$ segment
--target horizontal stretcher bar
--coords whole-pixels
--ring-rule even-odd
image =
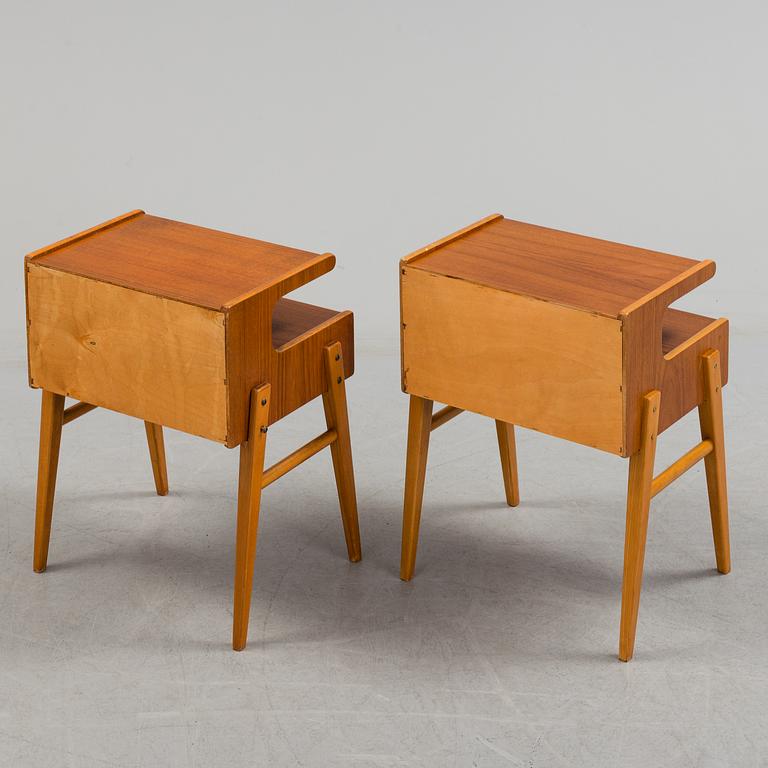
[[[79,402],[65,409],[63,413],[63,424],[66,424],[98,407],[97,406],[83,402]]]
[[[713,451],[713,442],[707,439],[700,442],[652,480],[651,489],[651,497],[655,496],[692,467],[699,461]]]
[[[299,448],[263,472],[262,481],[262,488],[266,487],[289,471],[305,461],[334,442],[337,438],[337,433],[335,429],[330,429]]]
[[[446,406],[438,411],[432,416],[431,423],[431,430],[434,430],[446,423],[464,411],[462,409],[451,406]]]

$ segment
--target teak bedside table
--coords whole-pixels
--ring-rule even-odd
[[[521,223],[493,215],[408,256],[400,263],[402,388],[410,397],[401,569],[401,579],[410,580],[414,570],[430,432],[466,409],[495,419],[507,500],[512,507],[519,501],[514,432],[515,424],[630,458],[619,652],[620,659],[628,661],[633,654],[650,500],[703,457],[705,464],[717,567],[722,574],[730,571],[730,558],[721,390],[727,380],[728,322],[670,309],[669,305],[713,276],[716,265]],[[657,477],[652,476],[657,435],[697,406],[703,440]],[[433,401],[449,404],[433,415]]]
[[[43,388],[33,569],[46,570],[57,465],[62,425],[100,406],[144,420],[158,495],[168,493],[162,425],[240,448],[234,599],[233,646],[238,651],[246,645],[261,489],[328,445],[331,450],[349,559],[360,560],[360,543],[344,380],[353,374],[353,317],[351,312],[339,312],[281,298],[287,293],[333,269],[336,258],[331,254],[316,254],[160,218],[134,211],[33,253],[25,258],[30,386]],[[263,468],[267,427],[322,394],[328,430],[267,470]],[[64,409],[65,395],[81,401]]]

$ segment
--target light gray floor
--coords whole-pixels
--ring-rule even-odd
[[[732,380],[726,398],[733,560],[732,575],[716,575],[701,465],[654,500],[636,650],[630,665],[616,661],[627,462],[528,431],[517,432],[522,504],[506,508],[492,422],[466,413],[433,435],[416,578],[407,585],[397,579],[407,403],[399,388],[399,360],[393,356],[361,356],[349,390],[364,558],[353,566],[346,559],[329,456],[317,457],[264,492],[248,648],[238,655],[229,650],[237,452],[182,434],[166,430],[171,494],[155,497],[141,422],[97,410],[65,428],[48,573],[35,575],[31,566],[39,393],[25,389],[25,365],[4,365],[0,380],[2,403],[0,558],[0,766],[217,766],[338,766],[350,768],[397,766],[666,766],[768,766],[768,592],[766,588],[766,390],[758,365],[764,341],[733,334]],[[322,412],[317,403],[269,431],[268,462],[322,430]],[[697,423],[693,414],[663,436],[657,466],[673,459],[696,439]]]

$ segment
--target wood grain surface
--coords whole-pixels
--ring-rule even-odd
[[[336,262],[332,254],[319,254],[149,215],[136,211],[28,255],[28,260],[56,269],[211,309],[221,309],[268,288],[277,288],[282,295],[331,270]]]
[[[29,254],[26,260],[30,384],[147,420],[236,446],[245,439],[250,391],[267,381],[272,387],[271,424],[327,390],[323,349],[328,343],[341,342],[346,378],[354,372],[353,318],[351,312],[339,312],[283,298],[284,294],[334,268],[333,254],[317,254],[155,217],[136,210]]]
[[[70,274],[31,262],[27,268],[29,307],[28,339],[31,385],[82,401],[221,442],[227,439],[227,401],[224,317],[222,313]]]
[[[655,390],[642,397],[642,429],[639,449],[630,458],[628,481],[622,594],[620,624],[619,659],[626,662],[633,657],[642,583],[655,455],[658,435],[657,431],[661,393]]]
[[[703,400],[699,407],[699,417],[702,440],[712,441],[713,451],[705,457],[705,469],[717,568],[720,573],[727,574],[731,569],[728,502],[727,493],[725,447],[722,400],[722,358],[718,350],[708,350],[702,357],[702,376],[704,391]]]
[[[496,288],[615,318],[626,307],[697,264],[695,260],[501,218],[489,217],[457,237],[446,238],[440,246],[419,250],[403,261],[412,267]]]
[[[404,392],[451,405],[618,454],[622,453],[622,338],[620,321],[405,266],[401,270],[403,375]]]
[[[663,317],[662,327],[661,350],[665,356],[697,334],[713,322],[712,318],[670,308],[666,310]]]
[[[658,431],[662,432],[703,402],[705,394],[700,368],[700,356],[709,349],[717,349],[721,357],[723,384],[727,383],[728,371],[729,328],[727,319],[714,319],[668,309],[665,300],[655,298],[639,306],[622,319],[624,370],[623,388],[625,401],[625,457],[639,450],[643,395],[652,390],[662,391]]]
[[[338,314],[335,310],[325,308],[284,298],[277,301],[273,310],[271,323],[272,333],[272,346],[277,349],[287,344],[316,327],[321,325]]]
[[[229,429],[227,443],[230,448],[239,445],[245,438],[247,423],[247,403],[250,390],[264,382],[272,382],[271,404],[268,416],[271,424],[328,390],[323,348],[327,345],[338,341],[343,347],[345,377],[350,377],[354,371],[353,313],[322,310],[315,312],[297,302],[283,303],[278,311],[277,340],[272,336],[273,310],[278,304],[277,291],[268,291],[245,300],[226,312],[226,334],[229,395],[228,408]],[[310,320],[326,319],[288,339],[293,332],[301,331]],[[294,319],[289,319],[290,310],[298,304],[298,313]],[[276,341],[281,345],[276,350],[273,345]]]

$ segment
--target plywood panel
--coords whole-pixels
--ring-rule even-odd
[[[704,366],[703,354],[709,350],[717,350],[720,354],[720,368],[722,387],[728,382],[729,352],[729,324],[725,317],[712,321],[709,325],[690,338],[687,344],[679,347],[668,356],[665,356],[660,387],[662,394],[659,433],[665,430],[704,401],[706,397],[702,367]]]
[[[230,388],[228,446],[233,447],[245,440],[248,414],[245,406],[252,388],[268,382],[272,384],[268,423],[273,424],[289,413],[318,396],[327,389],[323,352],[324,346],[336,342],[342,345],[345,376],[350,377],[354,371],[353,314],[347,311],[340,312],[314,307],[284,299],[279,302],[274,296],[261,295],[250,298],[231,308],[226,316],[226,340]],[[301,327],[317,322],[301,331]]]
[[[404,391],[621,455],[622,451],[622,352],[620,321],[405,266],[401,268],[403,380]]]
[[[32,264],[27,264],[30,384],[146,420],[219,441],[226,442],[226,404],[224,318],[222,313]]]
[[[715,265],[710,261],[705,261],[659,288],[641,301],[627,307],[622,313],[624,352],[625,455],[631,455],[641,448],[642,397],[652,390],[659,389],[662,393],[659,432],[663,431],[701,402],[702,393],[699,356],[709,348],[720,350],[726,374],[728,351],[728,322],[711,320],[705,325],[705,318],[669,309],[670,305],[697,285],[713,276]],[[688,342],[682,338],[688,334]]]
[[[723,386],[728,382],[729,328],[727,319],[713,319],[665,308],[665,302],[651,302],[635,309],[624,320],[623,336],[625,345],[625,456],[635,453],[641,446],[640,433],[642,413],[642,398],[645,393],[658,389],[662,392],[658,429],[661,433],[705,400],[702,372],[702,354],[711,349],[718,350],[721,356],[720,363]]]

